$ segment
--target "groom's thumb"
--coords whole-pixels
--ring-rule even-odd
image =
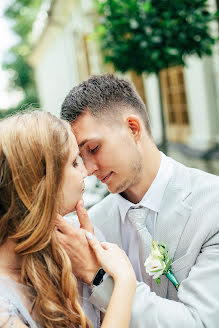
[[[85,208],[82,200],[81,200],[77,203],[76,208],[76,210],[80,224],[80,227],[92,233],[94,233],[94,229],[93,226],[90,221],[86,210]]]

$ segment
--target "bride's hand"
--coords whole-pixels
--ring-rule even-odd
[[[116,281],[116,280],[121,278],[127,280],[133,281],[133,285],[136,283],[136,279],[134,271],[130,262],[125,252],[115,244],[104,242],[100,243],[95,236],[88,232],[86,234],[89,244],[93,250],[96,256],[98,262],[100,266],[102,266],[105,271]]]

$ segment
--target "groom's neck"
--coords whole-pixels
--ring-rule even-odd
[[[120,194],[125,198],[131,202],[135,204],[140,202],[149,189],[155,178],[156,177],[160,167],[161,163],[161,154],[157,148],[156,148],[151,151],[150,156],[146,154],[144,154],[142,171],[141,174],[139,181],[135,184],[129,188],[124,191],[124,192]]]

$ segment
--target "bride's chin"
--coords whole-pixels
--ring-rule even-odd
[[[62,216],[64,216],[75,211],[76,209],[77,202],[76,205],[74,202],[73,204],[69,204],[69,206],[61,206],[65,204],[59,204],[58,211],[58,213]]]
[[[61,212],[63,213],[60,215],[64,216],[73,212],[76,211],[76,206],[71,207],[73,208],[64,209],[63,208]]]

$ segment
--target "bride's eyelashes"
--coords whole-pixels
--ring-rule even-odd
[[[78,159],[77,159],[72,163],[74,164],[72,164],[74,168],[75,168],[79,166]]]

